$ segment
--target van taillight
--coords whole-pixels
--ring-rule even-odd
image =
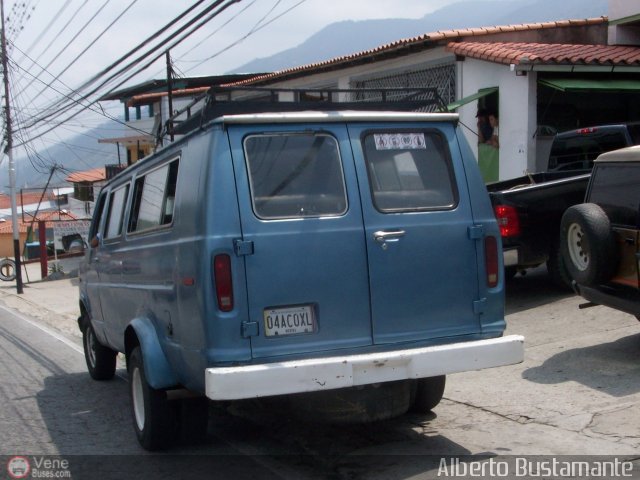
[[[485,260],[487,276],[487,286],[490,288],[495,288],[498,284],[499,277],[498,244],[496,237],[490,236],[485,238]]]
[[[516,209],[513,206],[499,205],[494,208],[496,218],[500,229],[500,233],[502,237],[508,237],[515,236],[520,234],[520,227],[518,214]]]
[[[221,254],[214,257],[214,278],[218,307],[222,312],[228,312],[232,310],[234,306],[231,267],[230,256],[225,254]]]
[[[583,128],[578,130],[578,133],[581,134],[589,134],[597,132],[597,128],[591,127],[587,128]]]

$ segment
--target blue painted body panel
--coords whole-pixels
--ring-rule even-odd
[[[333,355],[337,352],[352,354],[497,337],[505,329],[503,279],[495,288],[487,289],[483,244],[484,235],[500,237],[485,187],[472,154],[453,121],[393,122],[381,120],[368,122],[341,122],[217,123],[166,148],[122,172],[102,189],[105,200],[115,188],[129,184],[129,198],[123,213],[123,234],[107,240],[101,235],[99,247],[90,248],[81,271],[81,296],[100,341],[116,350],[125,351],[125,330],[132,326],[141,344],[150,385],[159,388],[178,386],[204,392],[204,369],[213,366],[250,364]],[[308,215],[297,218],[263,218],[258,214],[247,156],[247,137],[297,135],[324,136],[337,147],[346,203],[332,215]],[[363,138],[372,132],[433,132],[445,144],[456,204],[446,208],[406,212],[382,212],[374,203]],[[179,162],[172,221],[144,232],[129,232],[136,181],[177,158]],[[314,312],[317,329],[312,333],[266,337],[264,310],[308,305]],[[217,254],[230,256],[234,307],[226,313],[218,307],[213,276],[213,260]],[[383,245],[375,238],[376,232],[402,230],[404,236]],[[104,213],[91,232],[103,234],[107,221]],[[237,252],[233,244],[239,240],[250,246],[246,252]],[[468,232],[476,226],[483,234],[476,238]]]

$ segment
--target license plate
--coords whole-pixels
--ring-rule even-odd
[[[301,306],[279,308],[265,309],[263,313],[265,330],[265,335],[268,337],[294,335],[298,334],[313,333],[316,331],[316,324],[312,305],[303,305]]]

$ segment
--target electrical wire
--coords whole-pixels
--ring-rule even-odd
[[[133,61],[113,74],[96,87],[90,92],[84,95],[79,99],[71,99],[72,103],[68,104],[56,111],[42,116],[38,121],[22,128],[31,128],[54,115],[60,115],[69,111],[74,105],[84,101],[88,101],[90,96],[96,94],[99,90],[112,81],[120,77],[149,56],[151,52],[159,50],[176,37],[180,37],[175,41],[166,49],[170,49],[181,42],[231,5],[243,0],[227,0],[226,5],[223,0],[216,0],[213,4],[209,6],[186,24],[143,55],[138,57]],[[164,55],[164,50],[158,55],[153,57],[151,61],[142,66],[139,70],[143,71],[157,60]],[[111,93],[120,86],[125,83],[138,73],[137,72],[127,77],[109,91]],[[58,125],[63,123],[76,116],[81,112],[76,112],[58,123]],[[39,136],[44,135],[56,127],[52,127],[37,135]],[[93,100],[90,105],[94,104],[98,100]],[[189,31],[185,34],[182,33],[189,28]],[[81,111],[85,110],[90,107],[84,107]],[[219,8],[211,13],[217,6]]]
[[[92,85],[125,61],[130,57],[150,43],[154,41],[190,14],[207,0],[197,0],[194,4],[185,10],[179,15],[165,25],[143,41],[86,81],[81,85],[75,89],[78,94]],[[65,104],[64,98],[43,109],[46,111],[50,111],[54,109],[59,109],[47,115],[49,116],[58,114]],[[217,3],[222,0],[218,0]]]
[[[109,2],[109,0],[106,0],[102,5],[78,31],[74,35],[54,56],[43,68],[42,66],[39,73],[34,76],[39,75],[43,71],[49,68],[67,49],[78,37],[93,21],[99,15]],[[23,89],[21,93],[25,91],[33,82],[35,80],[31,80]],[[41,90],[33,97],[36,98],[41,94],[42,94],[43,90]],[[61,75],[60,73],[56,79]],[[77,59],[80,57],[76,57],[76,61]]]
[[[241,43],[252,35],[261,30],[292,10],[296,8],[300,5],[306,2],[308,0],[300,0],[300,1],[269,21],[258,27],[258,25],[262,22],[263,18],[245,35],[239,39],[229,44],[212,55],[202,60],[198,63],[192,67],[186,70],[187,73],[194,70],[204,63],[211,60],[225,52],[231,48]]]

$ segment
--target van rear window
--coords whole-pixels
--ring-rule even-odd
[[[455,207],[457,200],[449,158],[448,149],[441,135],[435,132],[380,132],[367,134],[364,138],[364,150],[374,204],[379,211],[384,212],[449,209]]]
[[[336,138],[326,134],[289,133],[269,135],[253,135],[246,138],[244,142],[245,155],[248,169],[253,208],[257,217],[266,220],[344,215],[347,209],[346,191],[340,155]]]

